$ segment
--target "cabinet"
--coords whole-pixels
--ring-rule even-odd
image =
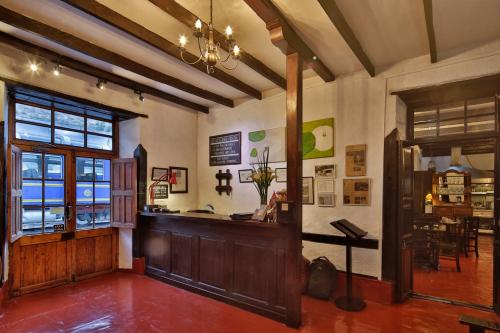
[[[460,216],[470,216],[473,214],[471,202],[472,193],[471,186],[471,178],[470,173],[463,171],[458,171],[450,168],[449,170],[439,173],[433,175],[433,179],[432,192],[433,198],[434,214],[438,216],[444,216],[452,218]]]
[[[487,230],[493,230],[494,204],[494,178],[476,178],[472,180],[472,185],[471,198],[473,209],[473,216],[480,218],[480,229]]]

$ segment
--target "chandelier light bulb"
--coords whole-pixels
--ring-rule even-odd
[[[228,25],[225,30],[225,31],[227,38],[230,38],[233,33],[233,31],[231,27],[231,26]]]
[[[184,48],[187,43],[187,37],[185,35],[181,35],[179,38],[179,41],[180,47]]]
[[[37,64],[35,63],[31,63],[30,66],[30,70],[33,72],[37,72],[38,70],[39,69]]]
[[[200,19],[197,19],[195,23],[195,29],[200,30],[202,29],[202,23]]]
[[[53,70],[53,74],[56,76],[59,76],[61,72],[61,68],[60,65],[56,65]]]
[[[238,45],[234,45],[233,52],[234,56],[236,56],[236,57],[240,55],[240,51],[241,51]]]

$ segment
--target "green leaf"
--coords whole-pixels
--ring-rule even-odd
[[[250,156],[254,158],[258,156],[258,153],[256,148],[253,148],[250,153]]]

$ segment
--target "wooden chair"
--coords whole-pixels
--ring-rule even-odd
[[[485,333],[487,329],[488,330],[498,332],[500,332],[500,324],[466,315],[461,315],[459,318],[459,322],[462,324],[469,326],[469,333]]]
[[[437,244],[438,252],[438,258],[442,258],[441,257],[454,259],[456,263],[456,268],[457,272],[461,272],[460,265],[460,253],[463,245],[462,232],[463,223],[457,222],[453,223],[446,223],[446,232],[439,233],[439,240]]]
[[[424,265],[432,268],[437,269],[438,265],[437,254],[437,242],[433,234],[436,221],[435,219],[415,219],[413,227],[413,253],[414,263]]]
[[[465,223],[464,234],[464,251],[467,258],[469,250],[473,249],[476,255],[476,258],[479,257],[478,249],[478,245],[479,223],[480,221],[478,217],[471,217],[466,219]]]

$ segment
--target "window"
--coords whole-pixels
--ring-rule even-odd
[[[464,135],[476,133],[496,132],[496,113],[494,96],[490,98],[486,98],[470,100],[435,106],[415,109],[413,112],[413,133],[414,139],[437,137],[443,137],[453,135]]]
[[[99,159],[83,157],[76,157],[76,215],[77,229],[90,229],[110,226],[110,216],[111,212],[110,207],[111,199],[110,201],[111,161],[106,159]]]
[[[58,225],[60,231],[64,231],[66,226],[65,217],[65,157],[62,155],[40,153],[22,152],[22,230],[24,234],[37,234],[54,232],[56,225]]]
[[[75,147],[86,148],[108,151],[113,151],[113,123],[109,121],[93,118],[83,115],[79,115],[63,112],[56,109],[43,108],[17,102],[15,105],[15,138],[17,139]]]

